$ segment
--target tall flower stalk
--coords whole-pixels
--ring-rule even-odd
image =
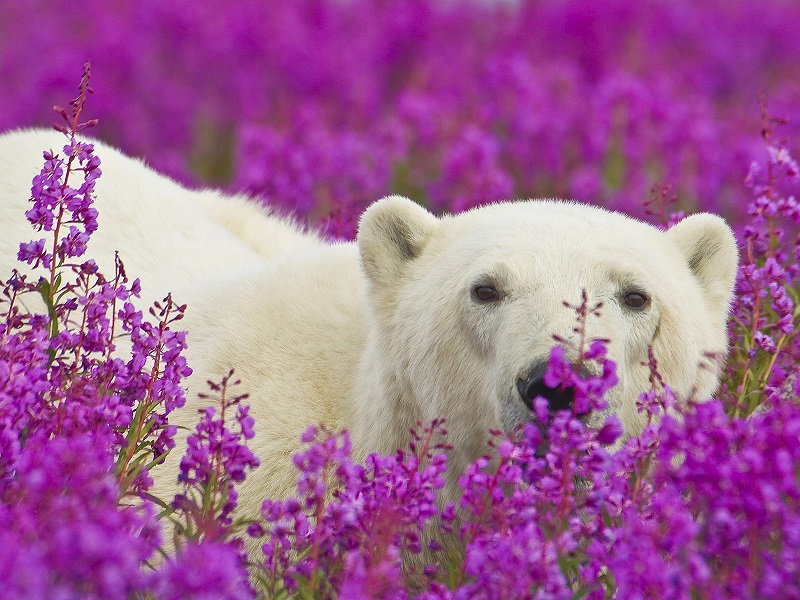
[[[800,339],[797,335],[800,313],[796,283],[800,270],[800,240],[797,236],[800,222],[800,207],[791,192],[800,185],[800,169],[790,153],[785,140],[781,140],[776,129],[785,125],[785,119],[771,117],[762,98],[761,103],[762,139],[766,153],[765,161],[752,163],[745,182],[755,197],[746,207],[752,220],[743,230],[742,263],[738,271],[731,332],[732,349],[729,357],[723,396],[729,401],[733,415],[748,415],[766,402],[779,401],[796,396],[800,361]]]
[[[192,372],[182,355],[186,334],[172,329],[187,309],[168,296],[150,310],[150,321],[133,305],[141,287],[138,280],[129,283],[121,258],[115,257],[113,277],[106,278],[92,259],[82,260],[98,223],[93,190],[102,170],[93,146],[77,135],[97,122],[80,120],[89,89],[89,63],[85,64],[77,98],[70,103],[71,110],[55,108],[65,123],[55,127],[67,136],[63,156],[51,150],[43,151],[44,166],[32,183],[32,207],[25,213],[34,228],[50,237],[20,244],[18,258],[28,265],[29,275],[14,271],[2,286],[0,340],[0,518],[3,546],[0,568],[3,598],[60,597],[106,598],[188,597],[194,592],[229,598],[252,598],[237,548],[218,537],[203,544],[204,539],[154,570],[149,565],[161,544],[156,505],[152,503],[150,469],[159,464],[174,445],[175,426],[168,425],[168,414],[185,403],[183,380]],[[218,573],[196,590],[197,575],[186,579],[200,560],[216,560],[237,566]],[[128,357],[116,344],[124,335],[131,344]],[[27,305],[44,307],[41,313],[25,311]],[[246,422],[246,407],[240,407],[242,422]],[[39,304],[22,300],[37,297]]]

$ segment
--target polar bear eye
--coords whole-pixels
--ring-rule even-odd
[[[472,294],[475,299],[481,302],[486,303],[497,302],[501,297],[500,293],[493,285],[483,285],[478,285],[473,288]]]
[[[649,297],[644,293],[637,291],[632,291],[625,294],[624,301],[625,305],[630,308],[640,310],[647,308],[650,303]]]

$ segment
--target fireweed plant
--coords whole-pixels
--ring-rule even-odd
[[[463,494],[456,506],[436,502],[446,469],[447,438],[441,420],[415,427],[407,450],[353,462],[347,433],[312,427],[302,438],[309,446],[295,458],[299,488],[294,498],[265,500],[260,515],[234,516],[236,485],[257,462],[245,445],[255,427],[230,374],[215,382],[181,464],[177,498],[154,498],[150,476],[175,442],[168,414],[183,403],[184,335],[173,329],[186,308],[168,297],[144,314],[133,306],[140,287],[117,259],[111,278],[83,256],[97,223],[92,201],[101,158],[75,135],[92,124],[79,118],[89,92],[87,67],[77,100],[60,112],[67,141],[60,153],[44,148],[44,169],[33,181],[30,222],[45,237],[21,244],[19,257],[35,274],[8,274],[3,288],[0,342],[0,598],[464,598],[800,598],[800,408],[797,402],[799,212],[794,196],[799,172],[783,134],[791,128],[762,110],[762,151],[754,150],[730,107],[760,70],[788,80],[783,66],[766,69],[757,52],[691,45],[692,82],[712,71],[720,76],[702,98],[671,81],[637,75],[623,46],[584,30],[599,15],[613,28],[618,15],[654,34],[645,62],[652,73],[674,74],[672,41],[696,39],[676,16],[677,4],[599,3],[571,23],[605,62],[578,68],[553,60],[547,69],[533,68],[529,31],[558,31],[565,3],[533,3],[505,21],[485,18],[499,8],[472,8],[457,15],[421,2],[394,2],[391,18],[376,5],[366,28],[347,3],[319,3],[328,32],[306,39],[312,30],[298,9],[276,8],[270,19],[260,19],[257,3],[240,2],[247,10],[193,17],[180,2],[152,5],[189,36],[214,39],[220,73],[185,65],[199,54],[170,47],[169,77],[148,79],[152,51],[118,57],[106,34],[146,47],[158,21],[141,23],[137,34],[97,33],[104,57],[126,63],[161,103],[151,131],[141,129],[140,104],[109,119],[129,149],[155,144],[158,167],[191,177],[173,156],[190,153],[185,113],[206,124],[195,129],[223,143],[232,124],[214,110],[214,90],[248,116],[235,137],[248,160],[236,165],[235,180],[313,218],[329,215],[332,235],[349,236],[362,203],[396,185],[440,207],[463,207],[502,195],[570,195],[634,211],[654,172],[678,183],[675,193],[660,185],[643,211],[667,228],[675,219],[673,205],[729,209],[749,198],[746,218],[738,215],[742,257],[730,331],[731,351],[717,399],[702,403],[675,396],[658,372],[658,356],[648,356],[651,386],[638,401],[649,422],[641,437],[624,440],[614,418],[596,431],[583,426],[581,413],[602,408],[617,375],[601,341],[578,336],[579,365],[567,363],[562,341],[554,340],[547,384],[575,389],[574,410],[549,416],[542,400],[535,402],[531,426],[508,437],[495,432],[490,450],[460,475]],[[781,35],[789,6],[766,2],[759,14],[684,6],[701,31],[710,18],[723,31],[756,30],[752,39],[778,39],[784,56],[794,55],[797,35]],[[269,109],[249,104],[262,88],[234,65],[252,61],[261,38],[275,42],[273,70],[282,82],[269,91]],[[720,147],[730,147],[735,156],[757,156],[742,187],[735,160],[720,160]],[[578,334],[602,307],[572,298]],[[341,67],[353,46],[349,28],[380,33],[356,46],[358,60]],[[386,49],[384,35],[395,22],[391,40],[426,39],[438,52],[407,44]],[[37,11],[38,32],[92,29],[63,27],[64,10],[49,29],[47,12]],[[327,49],[336,61],[297,60],[303,47]],[[341,73],[362,74],[363,95],[351,96]],[[453,23],[482,41],[478,51],[461,46]],[[191,73],[202,73],[209,103],[198,103]],[[243,541],[264,551],[245,571]],[[175,537],[166,545],[158,519],[169,519]],[[376,77],[383,60],[398,81]],[[114,7],[91,5],[99,23]],[[283,24],[263,37],[251,28],[277,23]],[[713,119],[715,101],[730,124]],[[500,36],[479,35],[489,22]],[[477,72],[486,89],[469,86]],[[231,31],[253,43],[238,44]]]
[[[208,382],[217,402],[201,411],[201,417],[195,431],[188,436],[186,454],[181,458],[178,479],[184,490],[174,498],[172,505],[183,519],[176,528],[176,541],[183,537],[195,540],[204,539],[223,541],[228,537],[233,529],[242,529],[242,523],[233,521],[231,514],[237,505],[238,495],[234,486],[245,479],[247,470],[259,466],[259,461],[242,441],[252,439],[254,435],[254,419],[249,414],[249,406],[241,404],[248,394],[230,396],[231,388],[240,384],[240,380],[231,381],[235,371],[231,370],[219,383]],[[237,431],[229,426],[232,419],[236,424]],[[202,399],[212,399],[210,395],[200,394]],[[235,419],[230,418],[232,409],[236,410]]]
[[[138,280],[129,282],[121,260],[116,258],[112,277],[106,278],[92,259],[82,260],[92,233],[97,230],[97,212],[93,206],[95,181],[102,175],[92,144],[79,141],[76,135],[96,122],[79,120],[89,93],[89,63],[85,64],[78,95],[68,109],[55,108],[64,121],[55,127],[67,137],[61,154],[45,149],[43,169],[32,181],[31,207],[25,216],[45,237],[20,245],[18,259],[32,268],[31,275],[12,273],[2,285],[0,343],[0,598],[133,598],[157,591],[159,597],[178,598],[209,594],[214,597],[237,598],[251,596],[238,550],[225,542],[224,536],[189,535],[176,554],[156,569],[147,567],[161,545],[157,507],[148,492],[152,483],[150,472],[174,445],[175,427],[168,424],[168,414],[185,403],[182,382],[191,372],[181,354],[185,346],[185,333],[171,329],[186,310],[169,296],[149,309],[149,320],[132,303],[141,289]],[[211,407],[194,437],[202,440],[185,460],[193,462],[185,470],[200,473],[206,462],[217,467],[230,456],[240,457],[239,438],[214,424]],[[208,498],[218,492],[230,505],[236,498],[227,488],[254,459],[247,458],[224,473],[216,472],[213,486],[199,476],[184,478],[188,490],[202,488]],[[238,414],[243,437],[248,436],[246,408]],[[219,529],[227,526],[225,505],[219,516]],[[179,506],[188,513],[188,501]]]
[[[349,436],[346,431],[338,434],[313,426],[304,433],[302,441],[309,444],[309,449],[294,456],[294,462],[299,471],[297,495],[282,501],[266,499],[262,508],[263,520],[251,527],[250,534],[257,536],[267,535],[263,550],[266,559],[260,574],[268,597],[294,596],[369,598],[408,597],[407,581],[412,578],[423,581],[437,575],[436,567],[428,566],[422,571],[402,568],[403,553],[419,554],[424,547],[439,548],[438,539],[426,537],[426,526],[440,513],[436,503],[437,491],[443,487],[446,462],[443,421],[438,421],[410,430],[411,440],[408,451],[400,450],[393,456],[369,455],[363,465],[352,462]]]

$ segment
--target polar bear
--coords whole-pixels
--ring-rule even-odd
[[[603,301],[601,316],[589,320],[589,336],[609,339],[609,354],[618,366],[619,383],[610,394],[607,412],[619,415],[627,437],[641,433],[646,419],[634,407],[639,393],[649,388],[648,349],[652,347],[666,380],[681,398],[711,396],[719,378],[706,355],[724,356],[727,349],[726,323],[737,265],[737,249],[733,233],[721,218],[708,214],[691,215],[667,231],[601,208],[567,201],[531,200],[491,204],[456,215],[435,216],[411,200],[394,196],[377,201],[362,214],[355,243],[329,243],[236,198],[185,189],[103,144],[96,145],[104,172],[97,189],[100,228],[88,251],[107,263],[117,248],[130,271],[157,295],[172,289],[187,303],[188,359],[195,372],[189,381],[189,402],[174,418],[191,427],[207,379],[218,380],[233,366],[248,392],[257,432],[250,446],[262,463],[240,488],[240,512],[256,515],[263,498],[290,495],[296,482],[290,456],[298,450],[300,433],[310,424],[323,423],[332,429],[349,428],[357,459],[371,452],[389,453],[408,444],[408,427],[445,416],[452,445],[444,501],[458,496],[457,479],[468,463],[485,452],[490,428],[511,430],[530,419],[531,390],[541,390],[539,377],[556,335],[571,340],[576,314],[563,301],[577,302],[585,289],[591,303]],[[61,145],[50,133],[28,131],[0,137],[0,192],[2,196],[2,268],[9,270],[18,239],[28,239],[22,215],[30,177],[36,171],[40,149]],[[173,473],[182,449],[178,443],[166,475],[155,473],[158,484]],[[589,426],[599,425],[606,415],[591,415]]]

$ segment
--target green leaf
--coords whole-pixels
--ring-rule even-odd
[[[173,514],[177,510],[168,503],[157,496],[149,493],[145,493],[141,495],[144,499],[156,505],[162,509],[157,518],[159,519],[166,518]]]
[[[44,278],[40,278],[36,286],[37,292],[38,290],[47,309],[48,315],[50,319],[50,338],[52,339],[56,337],[59,331],[56,311],[52,299],[52,292],[49,281]]]

